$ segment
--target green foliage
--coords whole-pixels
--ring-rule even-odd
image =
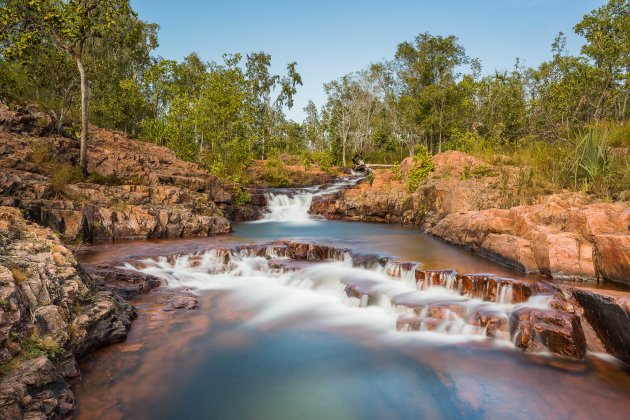
[[[421,182],[428,177],[429,173],[434,169],[434,165],[431,159],[431,156],[426,148],[427,147],[420,147],[418,152],[413,156],[413,165],[409,170],[407,178],[406,187],[408,192],[415,192],[418,188]]]
[[[286,187],[290,186],[291,182],[288,175],[288,171],[284,164],[281,160],[276,157],[267,160],[263,165],[262,178],[270,187],[275,188],[279,188]]]
[[[243,188],[240,184],[236,184],[232,190],[232,194],[233,198],[232,203],[236,209],[250,202],[251,198],[250,193]]]
[[[58,357],[63,354],[63,348],[54,340],[50,337],[42,337],[34,333],[27,337],[19,336],[18,339],[21,349],[20,357],[26,360],[35,358],[41,356],[45,356],[54,361]]]
[[[370,186],[374,184],[373,183],[375,178],[374,172],[373,171],[369,171],[366,176],[366,180],[367,180]]]
[[[593,129],[591,129],[587,135],[583,137],[581,141],[577,144],[575,160],[572,165],[575,178],[576,186],[580,184],[586,186],[590,184],[600,182],[607,171],[609,166],[609,160],[604,137],[595,138]]]
[[[331,151],[317,151],[312,153],[312,158],[323,171],[328,172],[331,170],[335,160],[333,155]]]

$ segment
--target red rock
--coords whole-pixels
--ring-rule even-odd
[[[630,234],[607,234],[605,235],[599,235],[595,236],[595,270],[598,278],[625,284],[630,285]]]
[[[529,352],[537,352],[546,349],[552,352],[565,356],[580,359],[586,354],[586,341],[579,318],[577,315],[551,309],[543,310],[524,307],[513,311],[510,316],[510,331],[511,337],[517,347]]]

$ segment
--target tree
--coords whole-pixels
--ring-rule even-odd
[[[594,118],[598,120],[606,115],[606,102],[612,103],[614,107],[614,117],[619,120],[627,116],[630,91],[630,0],[610,0],[607,4],[586,15],[574,28],[576,33],[585,37],[587,42],[582,48],[582,53],[593,60],[600,73],[602,88],[596,106]]]
[[[61,49],[75,60],[80,77],[81,105],[81,143],[79,163],[82,173],[87,174],[88,122],[88,107],[89,97],[87,76],[84,64],[84,56],[86,44],[89,40],[103,36],[121,20],[133,13],[128,0],[70,0],[66,1],[56,0],[3,0],[0,4],[0,12],[2,29],[0,33],[0,47],[3,55],[18,57],[23,56],[30,48],[46,43]]]
[[[271,56],[261,51],[247,55],[246,70],[246,75],[251,84],[253,94],[258,112],[258,125],[261,132],[261,158],[264,159],[266,155],[266,143],[270,140],[273,135],[272,130],[276,122],[273,117],[286,105],[290,109],[293,105],[293,98],[297,91],[297,86],[302,84],[302,80],[300,74],[296,71],[297,62],[292,62],[287,65],[287,76],[274,75],[270,73],[271,60]],[[279,89],[275,99],[271,96]]]
[[[437,139],[437,152],[441,151],[443,139],[451,123],[448,119],[449,113],[460,99],[455,85],[459,75],[455,70],[460,66],[469,62],[464,49],[457,41],[456,36],[434,36],[428,33],[422,33],[416,37],[413,43],[405,42],[399,44],[395,57],[399,64],[399,76],[404,85],[403,96],[407,96],[403,103],[412,108],[415,112],[410,116],[420,127],[432,150]]]

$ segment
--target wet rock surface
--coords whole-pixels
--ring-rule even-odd
[[[583,309],[585,317],[593,328],[603,344],[607,352],[624,361],[630,365],[630,296],[628,293],[585,288],[575,288],[572,291],[575,298]]]
[[[269,268],[283,272],[295,272],[325,261],[345,261],[355,267],[363,267],[383,273],[420,291],[429,291],[425,296],[410,291],[388,294],[378,281],[353,277],[341,280],[349,305],[358,307],[379,306],[392,307],[399,315],[395,326],[398,331],[431,331],[450,334],[476,334],[500,340],[509,341],[525,352],[548,352],[574,359],[582,359],[588,350],[603,351],[601,341],[608,352],[623,361],[630,361],[624,352],[625,338],[611,337],[615,331],[630,330],[627,296],[623,291],[615,302],[605,300],[606,292],[565,285],[560,286],[541,280],[521,280],[499,277],[489,274],[459,274],[453,270],[422,270],[419,263],[411,261],[393,261],[380,256],[354,255],[347,249],[293,241],[275,241],[264,244],[212,249],[201,254],[210,255],[225,268],[215,267],[219,271],[232,269],[232,262],[242,257],[264,257]],[[600,310],[614,311],[617,321],[609,325],[606,321],[611,315]],[[205,257],[199,255],[188,258],[188,263],[194,265]],[[446,290],[450,293],[433,294],[436,289]],[[601,307],[610,303],[610,309]]]

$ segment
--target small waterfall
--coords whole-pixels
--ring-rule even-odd
[[[289,192],[271,192],[266,194],[267,201],[268,205],[266,213],[260,222],[281,222],[295,224],[308,224],[313,223],[317,220],[309,215],[309,211],[314,197],[329,195],[356,184],[363,177],[357,176],[348,177],[342,178],[332,185],[323,188],[318,186],[301,189],[293,190]]]
[[[477,297],[462,295],[462,282],[453,270],[434,270],[418,271],[418,264],[413,262],[389,261],[383,266],[368,268],[352,265],[352,254],[346,250],[296,242],[284,242],[265,245],[250,245],[232,249],[223,248],[209,250],[200,254],[143,260],[140,269],[127,264],[126,268],[157,276],[166,280],[169,287],[183,287],[201,290],[228,290],[231,303],[257,315],[250,322],[274,326],[294,319],[311,325],[345,328],[359,325],[384,334],[390,334],[393,328],[400,331],[425,331],[432,339],[439,340],[438,336],[487,337],[505,341],[510,339],[509,313],[526,307],[543,310],[550,310],[552,295],[536,295],[521,303],[513,304],[513,285],[507,282],[497,284],[496,295],[491,302],[486,297],[486,288],[491,279],[487,276],[464,276],[476,280],[487,279]],[[307,263],[301,267],[283,269],[277,258],[281,260],[296,259]],[[309,251],[318,258],[308,259]]]
[[[263,220],[268,221],[285,222],[301,224],[313,221],[308,213],[312,203],[313,193],[297,193],[292,196],[285,194],[279,194],[269,193],[267,196],[268,208]]]
[[[497,287],[496,302],[500,304],[512,304],[513,300],[513,288],[512,284],[498,284]]]

